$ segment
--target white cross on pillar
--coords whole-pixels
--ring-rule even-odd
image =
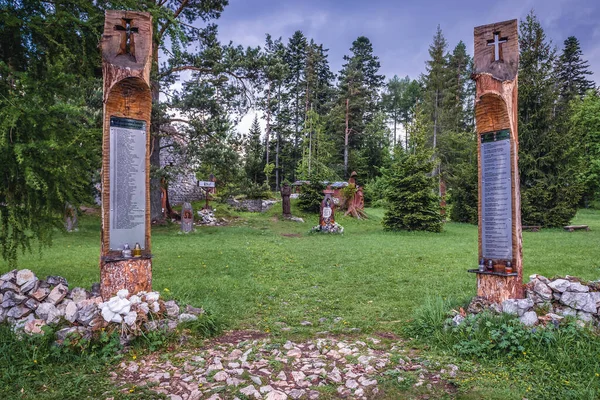
[[[494,32],[494,39],[492,40],[488,40],[487,43],[488,46],[494,45],[495,55],[494,61],[499,61],[500,59],[500,47],[501,43],[504,43],[508,41],[508,37],[501,38],[499,37],[500,33],[501,32]]]

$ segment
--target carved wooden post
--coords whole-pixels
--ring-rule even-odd
[[[522,271],[522,243],[518,162],[518,108],[517,104],[518,92],[518,66],[519,56],[517,19],[474,28],[475,55],[474,59],[475,69],[473,77],[476,83],[475,109],[478,145],[479,185],[479,258],[484,260],[484,270],[470,270],[477,273],[478,296],[482,296],[493,302],[501,302],[507,298],[523,298]]]
[[[152,21],[149,13],[125,11],[106,11],[104,31],[101,43],[103,62],[104,94],[104,104],[102,179],[102,225],[100,270],[101,274],[101,293],[104,300],[125,287],[132,293],[151,290],[152,273],[150,247],[149,147],[150,143],[150,123],[152,103],[150,79],[152,48]],[[140,257],[127,257],[122,251],[126,243],[133,249],[138,243],[143,251]]]

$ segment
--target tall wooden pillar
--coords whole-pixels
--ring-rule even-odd
[[[477,271],[477,294],[494,302],[501,302],[507,298],[523,298],[522,271],[522,249],[520,188],[518,166],[518,72],[519,52],[517,19],[478,27],[474,29],[474,45],[475,49],[473,78],[476,83],[475,113],[478,144],[479,196],[479,258],[483,259],[486,267],[484,272]]]
[[[150,125],[152,102],[150,84],[150,77],[152,49],[152,20],[149,13],[110,10],[105,13],[104,33],[101,42],[103,64],[103,98],[104,104],[102,178],[102,224],[100,269],[101,273],[101,294],[105,300],[124,287],[133,293],[143,290],[151,290],[152,272],[151,258],[149,177],[150,167],[149,153],[150,139]],[[126,243],[132,250],[138,243],[142,250],[141,256],[124,256],[123,250]]]

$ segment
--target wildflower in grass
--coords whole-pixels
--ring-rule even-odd
[[[168,293],[169,292],[171,291],[167,288],[164,288],[163,290]]]

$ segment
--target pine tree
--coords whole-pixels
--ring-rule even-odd
[[[577,141],[569,134],[560,131],[554,118],[554,108],[558,98],[554,67],[555,53],[535,15],[531,12],[521,24],[520,29],[519,102],[519,165],[522,206],[522,225],[560,226],[567,224],[575,215],[580,195],[578,150]]]
[[[586,78],[592,74],[588,62],[582,59],[583,55],[578,39],[573,36],[569,36],[564,42],[564,48],[562,53],[557,62],[556,68],[558,74],[558,78],[560,99],[562,103],[567,104],[575,97],[582,97],[589,90],[595,87],[594,82]]]
[[[454,133],[472,131],[473,129],[473,115],[472,100],[475,94],[475,87],[473,82],[470,78],[472,72],[473,60],[468,54],[464,43],[461,40],[454,49],[452,53],[448,55],[446,86],[443,98],[443,121],[442,125],[445,131]]]
[[[435,164],[431,161],[432,151],[426,144],[427,125],[424,114],[417,114],[415,125],[411,138],[409,152],[401,153],[399,159],[391,166],[386,177],[387,189],[385,195],[388,205],[383,220],[384,230],[421,230],[435,232],[441,232],[443,225],[443,219],[440,212],[439,199],[437,195],[437,178],[430,176]]]
[[[264,180],[264,160],[263,153],[264,155],[263,146],[261,140],[261,128],[256,114],[250,129],[246,140],[245,153],[245,162],[244,168],[248,179],[254,183],[261,184]]]
[[[431,145],[434,150],[437,147],[438,137],[442,131],[443,102],[447,84],[447,65],[448,61],[446,55],[447,43],[439,24],[432,43],[429,48],[430,59],[426,63],[426,75],[422,78],[424,87],[423,100],[426,112],[431,122],[432,130],[429,140],[431,140]]]
[[[338,124],[336,130],[342,127],[344,141],[343,148],[343,164],[344,176],[348,177],[350,167],[351,149],[359,150],[362,146],[360,133],[364,133],[365,125],[374,118],[379,106],[379,92],[383,84],[384,76],[378,74],[380,66],[377,56],[373,55],[372,44],[368,38],[361,36],[354,41],[350,50],[352,54],[343,56],[346,62],[342,67],[339,76],[338,95],[334,112],[337,117]],[[343,120],[338,117],[343,116]],[[343,126],[338,123],[343,122]]]
[[[62,216],[67,202],[77,205],[91,200],[93,176],[100,163],[100,145],[102,118],[100,111],[102,106],[101,81],[98,76],[97,64],[100,57],[97,42],[102,28],[103,10],[87,1],[56,3],[51,6],[44,2],[0,2],[0,152],[0,255],[11,267],[16,265],[19,251],[27,251],[36,242],[41,246],[50,245],[54,231],[62,226]]]

